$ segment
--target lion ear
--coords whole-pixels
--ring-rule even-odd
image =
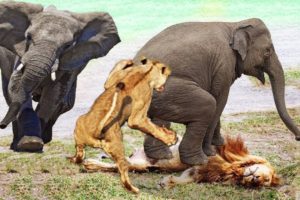
[[[142,56],[140,62],[144,65],[148,63],[150,61],[144,56]]]
[[[104,88],[107,89],[112,86],[116,84],[120,81],[125,77],[127,73],[125,69],[129,68],[130,67],[134,66],[134,64],[132,60],[120,60],[115,66],[110,73],[104,85]]]

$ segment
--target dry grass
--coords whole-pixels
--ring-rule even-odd
[[[41,154],[15,153],[8,150],[10,138],[1,138],[0,143],[0,147],[3,151],[0,154],[0,198],[7,199],[225,199],[293,199],[295,192],[300,190],[300,170],[299,143],[295,142],[293,136],[285,127],[275,112],[258,112],[256,113],[243,113],[231,116],[225,116],[222,121],[223,133],[232,135],[236,135],[240,134],[245,140],[250,151],[254,154],[265,157],[272,163],[283,178],[283,186],[276,188],[263,188],[259,190],[247,189],[235,186],[227,186],[219,184],[191,184],[175,187],[167,191],[158,189],[156,185],[160,178],[165,174],[155,173],[139,174],[131,173],[130,176],[134,184],[140,188],[141,192],[138,196],[127,193],[120,184],[119,178],[118,174],[110,173],[85,173],[80,166],[75,165],[68,162],[65,157],[74,154],[74,142],[70,140],[58,141],[54,141],[45,147],[45,151]],[[126,152],[128,156],[133,150],[133,149],[142,145],[143,135],[137,131],[133,131],[124,127]],[[300,108],[289,110],[298,125],[300,123]],[[97,157],[99,150],[87,148],[87,157]],[[184,126],[173,123],[173,128],[181,135],[184,131]]]

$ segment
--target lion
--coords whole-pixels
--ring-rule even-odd
[[[164,85],[171,72],[169,67],[159,62],[143,58],[140,65],[134,64],[132,60],[123,60],[117,63],[111,72],[104,86],[105,90],[95,101],[90,110],[85,114],[79,117],[76,123],[74,134],[76,152],[75,156],[68,159],[75,163],[82,163],[84,156],[84,146],[90,146],[96,148],[102,148],[116,163],[117,168],[120,173],[122,183],[125,188],[135,193],[139,192],[138,188],[132,185],[128,176],[128,163],[124,154],[124,148],[122,142],[121,126],[126,122],[130,128],[137,129],[147,134],[150,134],[168,145],[174,145],[177,140],[176,133],[163,127],[153,124],[147,116],[147,112],[150,105],[152,94],[154,89],[160,92],[164,90]]]
[[[152,170],[170,172],[176,172],[185,170],[179,177],[171,175],[161,179],[158,185],[162,188],[170,188],[178,184],[185,184],[193,182],[199,183],[204,182],[210,183],[217,182],[226,184],[239,185],[246,187],[276,186],[280,184],[280,180],[274,169],[266,159],[258,156],[250,155],[241,137],[232,138],[228,136],[225,136],[225,145],[217,147],[217,156],[210,156],[207,164],[190,167],[180,161],[178,147],[180,142],[180,138],[176,144],[170,148],[173,155],[172,159],[167,159],[155,160],[147,157],[142,148],[137,150],[136,150],[134,154],[128,158],[129,168],[132,171],[145,172]],[[101,171],[115,171],[116,167],[114,164],[106,163],[93,159],[87,159],[84,163],[84,167],[88,172]]]

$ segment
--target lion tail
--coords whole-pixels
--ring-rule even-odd
[[[115,110],[118,98],[119,92],[125,88],[125,84],[123,82],[119,82],[116,86],[116,92],[114,93],[111,107],[99,124],[98,127],[99,133],[100,131],[100,137],[102,132],[102,131],[109,118],[111,117],[114,110]]]
[[[106,172],[117,172],[118,170],[116,164],[112,163],[108,163],[96,160],[97,159],[86,159],[85,161],[84,159],[83,165],[86,171],[89,172],[105,171]]]

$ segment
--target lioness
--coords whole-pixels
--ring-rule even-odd
[[[122,140],[121,126],[127,121],[130,128],[138,129],[143,132],[152,135],[158,139],[169,145],[175,144],[177,139],[175,132],[169,130],[163,127],[159,127],[152,123],[147,116],[147,112],[151,101],[153,90],[162,91],[165,83],[171,72],[169,67],[161,63],[152,61],[145,58],[141,60],[142,65],[136,65],[130,60],[123,60],[117,63],[115,67],[110,74],[105,84],[105,90],[95,101],[89,112],[79,117],[77,121],[74,133],[76,152],[75,156],[70,158],[73,163],[81,163],[84,158],[84,147],[87,145],[96,148],[102,148],[105,152],[109,154],[116,163],[121,176],[121,180],[126,189],[137,194],[139,190],[131,184],[128,175],[128,164],[125,158]]]

